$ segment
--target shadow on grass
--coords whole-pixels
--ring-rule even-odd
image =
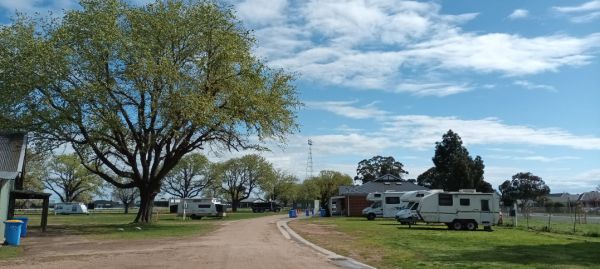
[[[522,245],[500,246],[491,249],[475,251],[462,252],[453,259],[454,261],[475,262],[499,262],[538,267],[544,265],[552,266],[561,265],[571,266],[575,265],[580,266],[597,266],[600,259],[600,242],[578,242],[580,243],[560,244]]]
[[[403,225],[404,226],[397,227],[397,229],[410,230],[432,230],[439,231],[458,232],[493,232],[493,230],[491,231],[487,231],[480,228],[476,230],[472,231],[462,230],[457,231],[455,230],[449,229],[445,226],[418,226],[412,225],[411,227]]]

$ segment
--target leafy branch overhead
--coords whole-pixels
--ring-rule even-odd
[[[2,127],[32,132],[43,145],[69,145],[80,158],[86,169],[117,187],[140,189],[141,206],[135,221],[150,222],[153,200],[160,191],[164,178],[185,155],[195,150],[211,147],[218,150],[245,149],[263,149],[262,140],[273,139],[283,142],[287,134],[296,130],[296,110],[300,105],[295,88],[291,84],[292,76],[281,70],[270,69],[252,54],[254,39],[236,18],[232,10],[208,1],[159,1],[143,6],[134,6],[123,0],[87,0],[81,2],[82,9],[68,11],[61,19],[32,19],[20,16],[12,24],[0,27],[0,95],[5,97],[0,102]],[[118,182],[112,175],[125,179]]]

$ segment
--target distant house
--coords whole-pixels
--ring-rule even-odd
[[[363,209],[369,206],[372,202],[366,200],[367,193],[378,192],[395,191],[402,192],[420,190],[428,190],[428,188],[411,183],[392,175],[387,174],[375,180],[361,185],[349,186],[343,186],[339,187],[338,196],[335,196],[330,199],[329,203],[330,213],[345,216],[361,216]]]
[[[585,208],[593,208],[600,207],[600,192],[596,191],[589,191],[591,192],[586,192],[582,193],[579,197],[579,203]]]
[[[252,203],[265,202],[267,202],[263,199],[259,198],[248,198],[240,201],[240,208],[250,208],[252,204]]]
[[[549,201],[553,203],[560,203],[566,206],[570,203],[574,203],[578,201],[580,196],[579,194],[559,193],[554,193],[546,196],[548,200]]]
[[[92,202],[95,209],[100,208],[111,208],[122,207],[122,204],[118,202],[109,200],[96,200]]]

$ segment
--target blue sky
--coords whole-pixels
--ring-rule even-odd
[[[486,166],[485,177],[495,187],[518,172],[529,171],[542,177],[554,192],[579,192],[593,190],[600,182],[600,1],[420,1],[367,0],[361,1],[324,1],[248,0],[232,2],[238,16],[257,38],[256,54],[273,67],[286,69],[299,75],[295,83],[306,107],[299,112],[300,132],[290,136],[285,147],[275,146],[265,156],[277,166],[302,178],[306,177],[307,139],[313,139],[314,170],[335,169],[354,176],[358,161],[377,155],[392,156],[406,165],[412,179],[430,167],[435,144],[449,128],[457,132],[472,155],[481,155]],[[9,23],[9,16],[17,9],[28,13],[77,8],[74,1],[20,1],[0,0],[0,23]],[[218,155],[217,159],[242,153]]]

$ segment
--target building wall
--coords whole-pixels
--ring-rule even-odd
[[[370,206],[372,202],[367,200],[366,199],[366,195],[356,195],[354,196],[346,196],[346,203],[348,204],[349,208],[349,216],[358,217],[362,216],[362,210],[365,208]]]
[[[1,238],[0,243],[4,242],[5,238],[4,237],[4,221],[7,220],[8,210],[9,204],[10,192],[12,188],[13,181],[7,180],[0,180],[0,240]]]

